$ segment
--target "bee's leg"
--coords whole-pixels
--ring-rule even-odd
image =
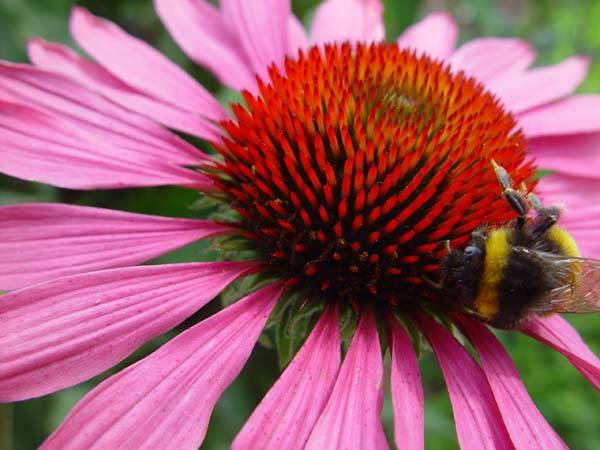
[[[538,237],[542,235],[557,222],[560,216],[561,212],[560,208],[555,206],[548,207],[544,207],[540,199],[535,194],[531,193],[526,197],[537,213],[537,217],[532,228],[532,233],[534,237]]]
[[[433,287],[438,290],[442,290],[443,288],[443,283],[441,280],[436,282],[437,281],[434,281],[426,275],[422,275],[421,278],[427,283]]]
[[[533,193],[528,193],[527,195],[527,199],[536,211],[541,211],[545,209],[541,200],[538,196]]]
[[[521,193],[520,193],[512,187],[512,182],[509,175],[505,169],[497,164],[493,159],[492,161],[493,169],[503,189],[503,195],[510,205],[517,213],[518,216],[517,221],[517,226],[522,227],[525,223],[526,216],[529,208],[526,200]]]
[[[485,241],[487,236],[485,232],[483,230],[479,229],[471,233],[472,241],[477,241],[481,242]]]
[[[471,233],[471,240],[469,245],[473,245],[480,248],[485,248],[485,242],[487,238],[487,234],[485,230],[481,229],[479,229]]]

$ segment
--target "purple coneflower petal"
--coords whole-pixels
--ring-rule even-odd
[[[424,398],[422,382],[417,358],[411,341],[403,327],[395,317],[389,319],[391,360],[391,393],[394,416],[394,436],[397,448],[409,450],[419,450],[424,448]]]
[[[60,44],[46,42],[39,38],[33,38],[28,45],[28,55],[34,65],[70,77],[90,89],[103,95],[123,107],[172,128],[206,139],[216,139],[220,135],[218,127],[207,119],[196,114],[180,108],[177,104],[168,103],[152,97],[122,81],[97,63],[85,59],[69,48]]]
[[[385,38],[385,30],[383,22],[383,7],[380,0],[325,0],[316,8],[311,27],[311,41],[315,44],[347,41],[358,41],[363,42],[380,41]]]
[[[288,29],[288,53],[291,57],[296,58],[299,49],[305,49],[308,45],[308,37],[303,25],[299,19],[292,14],[291,14],[289,18]]]
[[[223,109],[210,93],[197,83],[188,74],[146,43],[129,35],[112,22],[96,17],[84,8],[74,7],[71,17],[71,33],[78,44],[107,70],[133,87],[155,98],[167,103],[175,104],[180,108],[207,118],[217,121],[226,117]]]
[[[62,424],[40,448],[45,449],[99,449],[130,448],[187,450],[197,449],[205,435],[212,409],[222,393],[239,373],[247,360],[266,321],[282,290],[282,284],[275,284],[260,290],[184,332],[149,356],[102,383],[79,402]]]
[[[154,0],[155,8],[162,21],[174,39],[191,59],[212,71],[223,84],[237,90],[241,90],[252,86],[256,83],[254,77],[237,36],[229,31],[218,8],[203,0]]]
[[[317,450],[359,448],[363,450],[388,448],[380,417],[383,400],[383,371],[380,345],[373,311],[367,308],[363,311],[350,347],[341,368],[331,395],[311,434],[306,446],[306,450]]]
[[[60,277],[109,268],[131,266],[161,255],[199,239],[229,232],[230,228],[210,221],[181,219],[135,214],[94,208],[51,203],[8,205],[0,208],[0,290],[12,290]]]
[[[585,257],[600,260],[600,236],[597,234],[600,227],[600,205],[596,204],[587,207],[582,205],[582,213],[569,213],[568,219],[561,220],[561,226],[567,230],[572,235],[576,241],[581,253]],[[569,207],[569,212],[573,209]]]
[[[0,101],[0,147],[2,154],[0,161],[0,171],[9,175],[32,181],[38,181],[60,187],[79,189],[93,189],[172,185],[189,185],[211,190],[213,182],[203,174],[175,166],[156,160],[151,161],[141,156],[139,152],[112,146],[110,142],[102,144],[90,140],[71,126],[69,122],[27,106]]]
[[[529,154],[535,158],[537,164],[544,169],[548,169],[565,174],[600,179],[600,173],[597,168],[600,167],[600,132],[592,133],[558,136],[550,136],[531,139],[529,143]],[[582,200],[585,200],[585,196],[583,196]]]
[[[502,416],[515,447],[520,450],[550,449],[564,449],[568,448],[544,418],[531,399],[512,361],[501,344],[485,325],[478,321],[465,317],[459,317],[459,323],[479,355],[483,369],[493,393]]]
[[[539,181],[536,191],[545,202],[550,204],[555,203],[563,204],[566,210],[566,214],[562,220],[569,221],[571,216],[583,216],[577,219],[583,219],[584,214],[588,214],[584,207],[596,208],[600,203],[600,179],[577,176],[573,176],[569,174],[553,173],[549,175],[542,177]],[[579,149],[569,149],[570,152],[577,152]]]
[[[501,76],[505,76],[520,72],[526,69],[534,62],[536,54],[528,42],[517,39],[488,37],[476,39],[465,43],[454,52],[448,62],[457,70],[461,70],[483,82],[489,81]]]
[[[281,376],[250,417],[232,444],[232,449],[237,450],[258,449],[262,450],[275,449],[303,449],[305,444],[331,393],[340,364],[340,340],[337,307],[329,307],[324,313],[305,343]]]
[[[421,329],[429,341],[437,358],[445,378],[454,414],[457,436],[462,450],[503,449],[514,449],[491,389],[481,367],[476,363],[466,350],[451,334],[447,329],[425,314],[420,314],[419,319]]]
[[[249,263],[195,263],[113,269],[62,278],[3,295],[0,307],[0,401],[13,401],[44,395],[73,385],[88,379],[113,366],[150,339],[169,330],[191,315],[219,293],[230,282],[254,266]]]
[[[125,110],[66,77],[34,67],[0,62],[0,98],[15,103],[23,104],[57,116],[66,121],[89,139],[104,144],[108,142],[129,152],[137,152],[139,159],[156,160],[179,165],[193,165],[210,158],[188,143],[169,132],[154,122]]]
[[[558,315],[554,315],[546,318],[534,318],[522,327],[521,331],[545,344],[564,355],[573,365],[577,369],[585,376],[596,389],[600,391],[600,360],[589,348],[581,338],[577,332],[565,319]]]
[[[600,95],[576,95],[560,101],[550,104],[519,114],[518,119],[519,124],[523,129],[528,138],[542,136],[572,134],[594,132],[600,131]]]
[[[438,12],[429,15],[420,21],[407,28],[397,40],[400,47],[405,48],[414,48],[419,53],[424,53],[434,58],[441,59],[449,59],[455,49],[458,36],[458,28],[453,18],[449,15],[443,12]]]
[[[536,190],[546,204],[555,204],[564,208],[564,213],[559,224],[570,232],[576,241],[582,255],[588,258],[600,259],[600,237],[597,232],[600,225],[600,180],[596,178],[585,178],[555,173],[544,177],[539,182]]]
[[[577,217],[572,217],[568,220],[562,220],[560,225],[569,232],[576,241],[581,254],[585,257],[589,258],[600,259],[600,236],[598,236],[598,230],[600,227],[600,208],[596,208],[595,217],[592,221],[589,217],[582,218],[581,221],[577,221]]]
[[[268,76],[267,68],[272,64],[280,65],[288,51],[289,20],[291,15],[291,9],[290,0],[220,0],[224,23],[231,29],[232,34],[237,36],[254,72],[263,78]]]
[[[588,58],[580,56],[573,56],[556,65],[537,68],[524,72],[518,72],[511,75],[497,78],[486,83],[486,87],[499,96],[508,109],[515,113],[521,112],[562,98],[572,94],[585,78],[588,72],[590,62]]]

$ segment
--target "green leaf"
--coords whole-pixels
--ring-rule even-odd
[[[413,321],[401,314],[396,311],[395,316],[396,318],[404,328],[408,335],[412,343],[417,359],[420,359],[424,350],[426,349],[426,341],[423,340],[422,334],[418,328],[413,322]]]
[[[422,1],[418,0],[410,1],[388,0],[383,0],[384,8],[384,20],[386,31],[386,37],[388,41],[393,41],[399,36],[402,31],[415,21],[416,14],[421,5]]]
[[[282,369],[286,367],[307,337],[317,321],[323,309],[323,304],[319,301],[313,302],[309,304],[305,299],[299,297],[295,299],[285,299],[281,301],[287,303],[281,312],[279,319],[275,324],[275,341],[278,357],[279,367]]]
[[[555,172],[554,171],[545,169],[538,169],[534,174],[528,181],[535,181],[547,176],[551,175]]]
[[[355,330],[357,325],[357,316],[354,310],[351,305],[347,304],[343,304],[340,308],[340,336],[342,343],[342,345],[345,352],[349,346]]]
[[[190,205],[189,204],[189,209],[196,212],[209,214],[218,209],[222,205],[221,201],[209,196],[200,194],[199,198]]]
[[[252,274],[235,281],[225,288],[220,295],[221,301],[224,308],[231,305],[241,298],[247,295],[251,292],[257,289],[261,280],[259,274]]]
[[[0,450],[8,450],[12,448],[12,410],[13,408],[11,404],[0,405]]]

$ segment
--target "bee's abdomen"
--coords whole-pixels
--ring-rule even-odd
[[[561,281],[556,279],[552,264],[532,253],[513,250],[513,245],[520,244],[518,235],[513,235],[512,246],[509,241],[507,245],[512,248],[507,255],[497,287],[497,307],[494,314],[486,317],[494,326],[505,327],[512,327],[518,324],[536,304],[542,301],[549,292],[560,285]],[[553,226],[542,236],[535,240],[531,240],[527,243],[535,250],[573,257],[579,256],[579,251],[575,242],[569,234],[558,226]]]
[[[498,309],[494,317],[490,318],[491,322],[496,326],[509,327],[519,322],[533,305],[537,304],[548,291],[553,288],[552,278],[548,276],[547,269],[541,260],[529,253],[512,251],[510,255],[501,280],[498,286]]]
[[[579,257],[580,253],[579,249],[574,239],[567,231],[556,225],[554,225],[548,230],[544,236],[544,240],[545,240],[556,248],[556,252],[562,255],[572,257]]]

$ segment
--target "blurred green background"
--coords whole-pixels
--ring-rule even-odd
[[[600,56],[600,2],[595,0],[582,1],[524,0],[497,1],[485,0],[442,0],[434,1],[386,0],[385,20],[389,39],[394,39],[407,25],[432,10],[445,9],[455,16],[460,25],[462,41],[481,35],[516,36],[532,41],[539,54],[538,64],[557,62],[573,53]],[[25,61],[25,43],[27,38],[40,35],[47,39],[72,44],[67,32],[67,20],[70,7],[76,3],[86,6],[95,13],[116,21],[129,31],[151,43],[188,70],[221,99],[231,98],[231,93],[222,89],[211,75],[192,65],[171,40],[157,19],[150,0],[103,0],[74,2],[70,0],[0,0],[0,58],[15,61]],[[525,337],[512,333],[500,333],[522,376],[532,397],[549,421],[572,449],[593,450],[600,448],[600,403],[596,391],[559,355]],[[58,201],[155,214],[179,216],[198,216],[187,207],[196,199],[193,193],[176,188],[94,192],[75,192],[22,182],[0,175],[0,204],[36,201]],[[174,332],[150,343],[117,368],[91,381],[51,396],[11,405],[0,406],[0,450],[26,450],[35,448],[57,426],[68,411],[91,387],[137,358],[148,353],[172,336]],[[278,375],[275,352],[258,346],[245,370],[217,404],[203,449],[226,449],[244,421]],[[426,354],[421,361],[426,393],[426,437],[428,449],[457,449],[450,405],[441,374],[433,358]],[[573,317],[572,321],[595,352],[600,353],[600,317]],[[164,262],[211,258],[210,250],[200,245],[194,245],[159,259]],[[579,91],[600,92],[600,58],[596,58],[589,77]],[[317,0],[293,0],[295,13],[308,24]],[[392,420],[389,396],[384,407],[384,423],[389,434]],[[209,307],[192,321],[211,313]]]

